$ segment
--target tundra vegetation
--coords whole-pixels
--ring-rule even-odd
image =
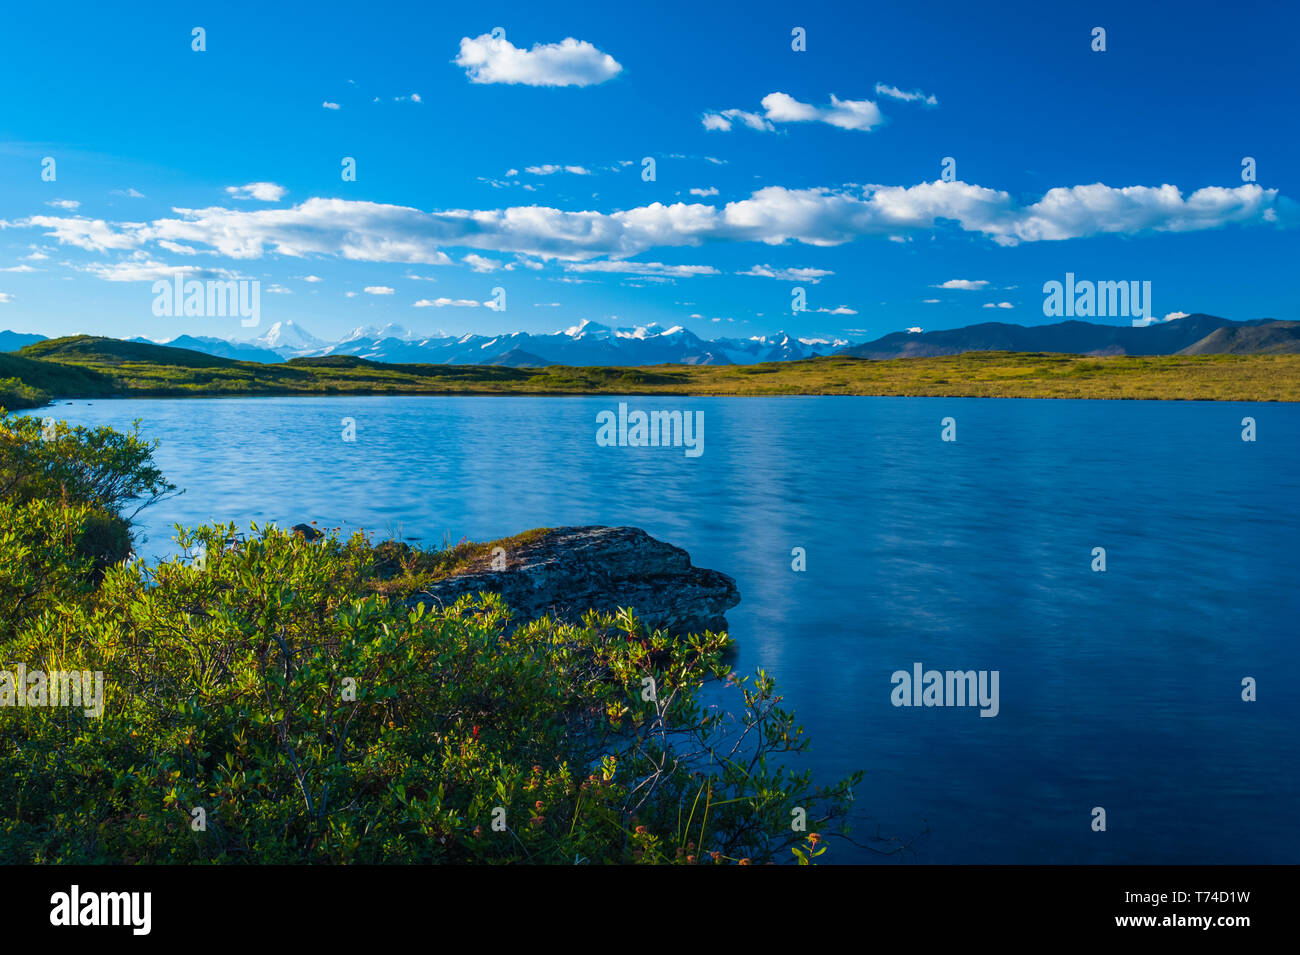
[[[881,360],[836,356],[752,365],[672,365],[629,367],[525,367],[382,363],[351,356],[294,359],[278,365],[236,361],[178,348],[82,336],[37,342],[15,353],[0,353],[0,401],[12,408],[35,408],[57,397],[177,397],[196,396],[484,394],[509,395],[838,395],[1272,401],[1300,401],[1300,354],[1228,354],[1096,357],[1054,353],[972,352],[950,356]]]
[[[0,669],[103,672],[105,707],[98,718],[75,708],[12,705],[22,686],[0,685],[0,860],[37,863],[811,863],[843,836],[860,773],[823,787],[794,765],[809,742],[767,673],[738,677],[725,661],[730,638],[711,631],[678,638],[645,629],[631,610],[586,616],[576,625],[548,618],[513,626],[511,610],[494,595],[467,596],[449,608],[408,604],[409,589],[472,560],[481,546],[462,544],[441,555],[331,532],[316,540],[274,528],[177,527],[178,557],[149,564],[132,555],[131,516],[175,490],[153,464],[153,445],[139,435],[0,413]],[[871,841],[873,851],[899,852],[895,843]]]

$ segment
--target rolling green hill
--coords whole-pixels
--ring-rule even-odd
[[[191,368],[228,367],[239,363],[231,359],[218,357],[195,351],[150,343],[134,342],[98,336],[79,335],[46,340],[25,346],[17,353],[27,358],[48,359],[105,365],[119,365],[125,363],[148,363]]]
[[[19,409],[38,407],[47,403],[53,396],[68,395],[105,397],[120,393],[120,383],[110,375],[91,367],[37,360],[13,353],[0,353],[0,407]]]

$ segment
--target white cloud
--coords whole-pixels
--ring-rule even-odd
[[[75,200],[56,199],[45,203],[49,206],[70,211],[74,211],[80,207],[81,203]]]
[[[484,273],[488,272],[492,272],[502,267],[502,265],[499,261],[475,254],[468,254],[462,261],[469,265],[476,272]]]
[[[325,100],[322,104],[323,108],[331,110],[339,110],[341,106],[337,103],[330,102]]]
[[[10,303],[13,301],[13,297],[11,293],[0,292],[0,303]]]
[[[1167,322],[1189,317],[1190,313],[1177,311],[1166,314],[1162,320]]]
[[[526,167],[524,171],[529,174],[539,176],[545,176],[563,172],[575,175],[593,175],[591,171],[582,166],[572,165],[543,164]],[[515,174],[514,170],[507,171],[507,176]]]
[[[320,277],[313,275],[302,276],[302,280],[309,283],[318,283],[322,281]]]
[[[693,188],[689,189],[689,194],[695,196],[706,198],[718,195],[720,191],[715,187],[710,187],[708,188]]]
[[[988,280],[975,280],[953,279],[930,287],[945,289],[970,290],[980,290],[986,287],[990,284]]]
[[[703,115],[702,122],[706,130],[730,131],[734,122],[738,121],[751,128],[760,131],[773,131],[776,127],[760,114],[737,109],[727,109],[714,113],[707,113]]]
[[[986,308],[991,308],[1010,309],[1014,307],[1011,303],[1003,301],[1005,302],[993,303],[986,303],[981,307]]]
[[[611,56],[602,52],[590,43],[570,37],[558,43],[536,44],[529,50],[517,48],[503,36],[495,38],[489,33],[474,38],[462,37],[458,55],[453,62],[464,69],[471,82],[482,84],[498,83],[537,86],[587,86],[605,82],[620,73],[623,67]]]
[[[623,273],[645,276],[688,277],[699,275],[715,275],[720,273],[715,267],[703,265],[669,265],[657,262],[597,261],[566,265],[566,271],[575,272]]]
[[[884,122],[884,118],[874,102],[866,101],[841,100],[832,93],[829,106],[819,107],[799,101],[784,92],[772,92],[760,101],[764,111],[763,115],[738,109],[729,109],[703,114],[702,121],[706,130],[729,131],[735,121],[759,131],[773,131],[778,123],[821,122],[843,129],[867,131]]]
[[[417,93],[412,93],[407,96],[400,96],[394,97],[394,102],[404,102],[409,101],[417,104],[422,103],[422,97]]]
[[[196,280],[219,279],[227,280],[240,278],[239,274],[223,269],[203,268],[191,265],[174,266],[152,259],[143,251],[134,253],[128,260],[115,263],[96,263],[87,265],[78,269],[105,281],[116,282],[153,282],[162,279],[172,279],[177,275]]]
[[[167,240],[159,240],[158,245],[167,250],[177,254],[188,255],[195,255],[199,254],[196,248]]]
[[[862,238],[955,227],[1002,245],[1150,231],[1179,232],[1216,228],[1231,224],[1295,224],[1296,204],[1256,184],[1198,189],[1185,197],[1174,186],[1112,188],[1099,184],[1052,189],[1038,202],[1021,206],[1006,192],[961,182],[936,181],[917,185],[790,189],[774,185],[756,191],[747,199],[716,205],[698,202],[655,203],[614,212],[570,211],[538,205],[476,210],[429,210],[357,200],[313,198],[289,208],[237,209],[229,208],[175,209],[176,216],[145,223],[37,215],[18,221],[0,220],[0,228],[40,228],[60,243],[92,251],[131,250],[162,240],[207,249],[233,259],[256,259],[271,254],[293,257],[332,256],[352,261],[448,265],[452,261],[443,248],[522,255],[543,260],[581,261],[600,257],[625,258],[656,248],[700,246],[706,242],[798,243],[818,247],[836,246]]]
[[[395,289],[387,286],[364,286],[364,293],[372,295],[391,295],[395,293]]]
[[[12,225],[51,229],[45,234],[54,238],[61,244],[74,246],[89,251],[99,252],[111,250],[126,250],[138,247],[141,241],[138,233],[131,228],[140,224],[120,224],[122,231],[117,231],[103,220],[80,217],[64,218],[37,215],[17,223],[7,223],[0,219],[0,228]]]
[[[740,275],[772,278],[784,281],[805,281],[816,285],[823,277],[834,275],[834,271],[812,268],[775,268],[769,265],[756,265],[747,270],[736,274]]]
[[[919,90],[905,91],[893,86],[877,83],[875,87],[875,94],[906,102],[920,102],[928,106],[938,106],[938,101],[934,95],[928,95]]]
[[[285,187],[269,182],[257,182],[239,186],[228,186],[225,191],[237,200],[247,200],[252,199],[265,202],[278,202],[288,191]]]
[[[466,299],[454,299],[443,297],[431,300],[429,299],[422,299],[415,302],[413,307],[478,307],[482,304],[476,300]]]
[[[119,195],[131,198],[147,198],[144,194],[139,192],[133,188],[129,188],[125,190],[112,190],[111,194],[115,195]]]
[[[26,273],[40,271],[28,265],[19,265],[0,269],[0,272],[17,273]]]
[[[942,300],[936,299],[924,299],[922,304],[938,304]]]
[[[842,305],[832,309],[823,307],[812,310],[818,313],[823,313],[837,315],[854,315],[859,314],[857,310]]]

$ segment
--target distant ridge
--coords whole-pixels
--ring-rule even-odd
[[[873,341],[845,348],[840,354],[873,359],[889,359],[903,357],[935,357],[977,351],[1051,352],[1099,356],[1116,355],[1163,355],[1176,354],[1200,344],[1220,329],[1239,329],[1284,324],[1265,319],[1241,322],[1199,313],[1142,327],[1095,324],[1076,320],[1038,326],[1025,326],[1002,323],[984,323],[960,328],[918,333],[896,332]],[[1197,354],[1213,353],[1214,343],[1210,344]]]
[[[45,340],[47,337],[38,334],[20,333],[9,331],[0,331],[0,352],[9,352],[16,351],[30,344]]]
[[[1218,329],[1196,343],[1181,350],[1179,354],[1191,355],[1212,354],[1267,354],[1300,353],[1300,322],[1276,321],[1271,323],[1236,326],[1226,326]]]

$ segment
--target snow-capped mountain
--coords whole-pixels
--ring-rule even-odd
[[[296,354],[326,347],[328,343],[315,337],[291,320],[287,321],[278,321],[271,325],[267,332],[261,336],[252,340],[249,344],[281,353],[288,351]]]
[[[550,335],[519,332],[493,336],[477,335],[417,337],[399,325],[358,327],[337,342],[322,341],[291,321],[275,323],[264,335],[245,344],[277,354],[282,359],[346,355],[389,363],[544,365],[556,364],[575,365],[637,366],[670,363],[695,364],[749,364],[768,361],[781,361],[828,354],[850,343],[844,340],[798,339],[783,333],[746,339],[704,340],[682,326],[663,327],[658,324],[618,328],[586,320]]]

